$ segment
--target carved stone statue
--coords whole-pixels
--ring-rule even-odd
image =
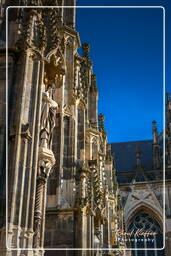
[[[41,120],[40,125],[41,123],[40,132],[40,146],[46,148],[50,148],[52,139],[52,133],[55,126],[55,116],[58,105],[52,98],[52,92],[53,90],[52,85],[48,85],[47,88],[47,89],[44,93],[43,91],[42,100],[42,107],[41,116]]]

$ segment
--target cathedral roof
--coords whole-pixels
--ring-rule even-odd
[[[112,150],[115,154],[116,168],[117,172],[127,172],[132,171],[136,169],[136,153],[138,150],[141,154],[141,164],[143,169],[146,170],[151,170],[153,165],[152,158],[152,140],[144,140],[142,141],[135,141],[125,142],[115,143],[111,143],[111,148]]]

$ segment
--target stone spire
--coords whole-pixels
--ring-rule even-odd
[[[169,167],[171,166],[171,98],[169,93],[166,93],[166,140],[167,138],[166,143],[166,166]]]
[[[104,115],[100,113],[98,116],[98,121],[99,131],[104,131]]]
[[[153,144],[157,144],[158,142],[158,131],[156,126],[156,122],[155,119],[152,123],[152,128],[153,140]]]
[[[90,90],[91,92],[95,92],[95,94],[98,90],[96,84],[96,76],[97,75],[93,74],[91,76],[91,83]]]
[[[141,169],[142,165],[141,164],[141,153],[138,149],[135,153],[136,157],[136,169]]]
[[[136,160],[135,173],[134,177],[133,175],[132,183],[140,182],[144,182],[144,181],[148,180],[144,171],[143,164],[142,166],[142,161],[141,157],[142,153],[138,148],[138,146],[135,152]]]
[[[82,57],[83,63],[82,61],[83,78],[84,82],[87,92],[87,100],[88,106],[87,117],[91,126],[97,129],[98,117],[98,90],[96,84],[96,76],[97,75],[93,74],[92,67],[92,63],[90,59],[90,45],[87,43],[83,43],[82,46]]]
[[[170,136],[171,132],[171,101],[170,94],[168,93],[166,93],[166,124],[167,132]]]
[[[85,57],[88,61],[90,59],[89,55],[90,49],[90,45],[87,43],[83,43],[82,45],[83,57]]]
[[[160,151],[160,147],[159,140],[158,131],[156,126],[156,122],[155,119],[152,123],[152,127],[153,141],[153,169],[158,169],[160,166],[161,162]]]
[[[73,8],[63,8],[63,18],[64,24],[65,24],[70,27],[70,28],[75,29],[76,13],[76,0],[63,0],[61,4],[60,2],[60,5],[69,6],[73,6]]]

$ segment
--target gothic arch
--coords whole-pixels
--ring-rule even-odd
[[[130,233],[131,235],[127,241],[127,245],[129,248],[140,249],[138,250],[133,250],[132,252],[132,256],[164,256],[165,254],[164,250],[160,250],[164,248],[163,226],[162,224],[163,222],[160,215],[155,211],[147,206],[143,204],[141,206],[136,208],[132,213],[127,220],[126,227],[126,231]],[[145,250],[143,249],[148,249],[149,247],[152,251]],[[144,232],[147,232],[148,235],[143,235]],[[158,251],[154,251],[157,247]],[[142,230],[142,234],[137,232],[141,232]]]
[[[63,55],[59,47],[59,45],[57,48],[53,49],[47,54],[45,58],[47,62],[50,62],[52,56],[55,56],[60,58],[64,66],[65,64],[65,60]]]
[[[44,73],[45,79],[45,85],[46,83],[55,84],[56,89],[57,88],[59,88],[63,85],[64,81],[65,69],[65,62],[64,57],[59,48],[59,47],[55,49],[54,49],[47,54],[45,58],[45,70],[44,68],[45,75]]]
[[[154,218],[157,220],[161,227],[162,230],[163,228],[162,224],[163,222],[163,215],[162,211],[158,208],[157,207],[153,207],[145,202],[141,202],[137,204],[136,205],[136,206],[130,210],[127,214],[127,215],[125,219],[125,224],[127,228],[129,226],[131,221],[136,214],[141,211],[144,211],[148,213]]]
[[[142,208],[146,208],[148,212],[151,212],[162,224],[163,220],[163,210],[159,202],[154,193],[149,186],[144,186],[144,187],[140,189],[140,188],[136,186],[132,186],[132,190],[129,194],[124,208],[125,222],[127,224],[131,218],[138,210]]]

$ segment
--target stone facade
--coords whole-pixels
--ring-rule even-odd
[[[137,141],[118,143],[112,143],[112,150],[115,154],[116,159],[117,177],[122,203],[124,210],[125,229],[130,231],[132,224],[136,230],[137,227],[147,230],[156,229],[159,234],[156,237],[156,244],[151,242],[150,248],[161,248],[165,246],[165,250],[155,251],[135,251],[131,253],[136,256],[155,256],[164,255],[169,256],[171,252],[171,167],[170,163],[171,153],[171,147],[170,143],[171,137],[171,102],[170,95],[166,94],[166,147],[165,145],[166,152],[165,156],[163,150],[163,131],[159,134],[154,120],[152,123],[152,133],[153,137],[152,140],[144,141]],[[132,244],[133,247],[138,248],[144,248],[146,244],[140,244]],[[163,240],[164,224],[165,226],[165,237],[163,242]],[[163,156],[165,157],[165,168],[164,169]],[[164,209],[164,194],[165,196],[165,212]],[[165,178],[165,190],[163,181]],[[123,158],[126,160],[123,162]]]
[[[5,165],[4,160],[0,162],[1,167],[1,224],[0,235],[1,255],[29,256],[34,255],[44,255],[44,248],[96,248],[92,251],[86,251],[80,250],[67,252],[62,250],[54,251],[46,251],[45,255],[97,256],[102,254],[101,248],[108,248],[108,251],[103,251],[103,255],[122,255],[120,249],[126,245],[118,241],[117,229],[123,226],[123,214],[119,197],[111,149],[104,129],[104,118],[102,114],[97,114],[98,90],[96,86],[96,77],[93,73],[92,64],[89,55],[89,44],[82,44],[82,57],[76,51],[81,45],[79,35],[75,28],[75,8],[59,8],[59,6],[75,5],[76,0],[42,1],[13,1],[12,5],[32,6],[32,8],[9,8],[8,13],[8,104],[7,136],[8,140],[7,183],[7,225],[5,230]],[[5,64],[5,10],[10,1],[3,1],[1,11],[1,64],[0,68],[3,75],[1,82],[1,102],[0,125],[1,131],[5,130]],[[1,144],[0,155],[1,159],[5,159],[5,139],[0,136]],[[36,8],[36,5],[54,5],[58,8]],[[7,248],[4,247],[7,235]]]

